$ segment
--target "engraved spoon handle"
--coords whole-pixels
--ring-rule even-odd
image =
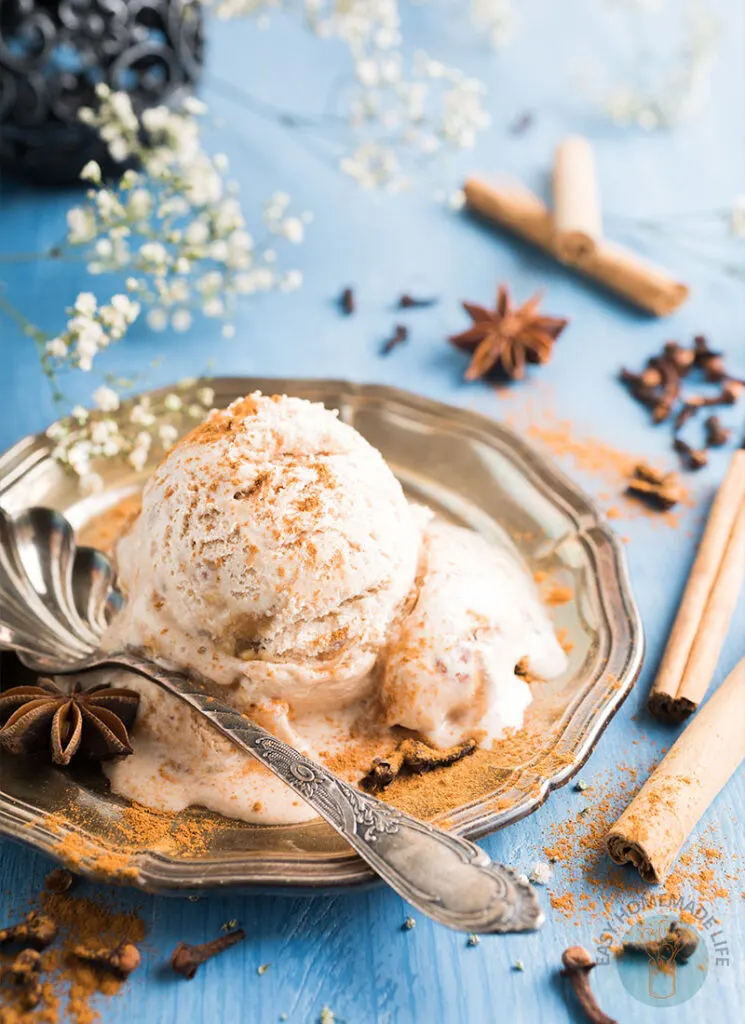
[[[469,841],[420,821],[349,785],[216,698],[195,678],[166,669],[131,651],[109,654],[98,653],[86,666],[116,665],[144,676],[186,702],[234,744],[252,754],[317,811],[394,890],[425,915],[456,930],[477,933],[516,932],[537,929],[543,922],[543,915],[532,887],[507,867],[492,861],[485,852]]]

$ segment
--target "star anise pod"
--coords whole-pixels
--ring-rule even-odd
[[[527,363],[544,363],[548,361],[555,341],[568,323],[567,319],[540,315],[538,309],[542,296],[539,292],[519,308],[513,307],[506,286],[499,285],[496,308],[492,310],[467,302],[462,305],[474,323],[465,331],[451,337],[451,343],[474,354],[465,375],[465,380],[474,380],[498,370],[514,379],[522,379]]]
[[[0,694],[0,746],[12,754],[28,754],[37,753],[51,747],[52,760],[58,765],[67,765],[77,753],[99,761],[132,753],[128,732],[136,717],[140,698],[136,691],[99,685],[83,691],[77,683],[71,692],[63,692],[51,680],[39,679],[37,685],[18,686]]]

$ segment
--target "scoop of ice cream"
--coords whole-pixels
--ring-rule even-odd
[[[530,577],[508,550],[492,545],[475,533],[434,519],[426,529],[416,604],[394,633],[382,683],[382,699],[387,723],[417,731],[437,746],[447,746],[474,736],[483,745],[500,736],[506,729],[522,727],[524,712],[531,700],[530,687],[514,670],[523,658],[532,673],[550,679],[566,668],[566,658]]]
[[[253,395],[215,413],[174,447],[146,484],[141,515],[117,552],[120,579],[128,601],[105,641],[144,645],[155,655],[194,669],[222,684],[239,683],[237,703],[285,702],[293,712],[337,707],[361,696],[371,686],[370,671],[414,580],[421,536],[399,483],[379,453],[358,433],[320,405],[290,397]]]

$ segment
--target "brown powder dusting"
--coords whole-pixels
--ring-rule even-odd
[[[63,1019],[76,1024],[96,1024],[102,1018],[91,1002],[93,995],[116,996],[125,982],[112,973],[81,961],[72,954],[78,944],[96,948],[113,948],[123,942],[142,943],[146,933],[144,922],[133,912],[123,912],[84,897],[45,891],[39,897],[40,910],[54,919],[59,929],[58,939],[42,956],[43,985],[40,1005],[32,1011],[23,1010],[21,1003],[21,994],[9,989],[3,990],[3,1005],[0,1009],[0,1024],[56,1024]],[[0,970],[13,954],[2,952],[0,956]]]
[[[113,555],[116,544],[130,529],[140,512],[142,504],[142,494],[138,492],[126,497],[86,523],[79,532],[78,543],[99,549],[109,556]]]
[[[519,409],[513,406],[503,418],[506,423],[536,442],[554,456],[568,461],[571,467],[607,486],[610,492],[597,494],[596,498],[604,505],[610,518],[634,519],[644,517],[655,523],[673,527],[680,526],[679,515],[669,510],[664,512],[649,508],[644,503],[625,492],[626,483],[639,461],[648,461],[647,457],[617,449],[607,442],[587,435],[571,421],[560,417],[551,411],[551,391],[544,386],[536,385],[532,394],[519,393],[521,404]],[[501,400],[511,404],[519,397],[517,392],[505,394],[500,392]],[[694,503],[689,493],[683,489],[682,504],[691,507]]]
[[[217,815],[196,808],[180,812],[158,811],[133,802],[122,808],[120,817],[106,819],[104,828],[93,812],[72,802],[62,810],[30,822],[29,827],[39,825],[59,838],[54,845],[54,852],[70,869],[94,875],[108,881],[134,882],[138,876],[135,854],[146,851],[182,858],[197,857],[209,848],[214,837],[221,829],[236,825]],[[99,838],[103,832],[105,840]]]
[[[651,887],[641,881],[636,871],[613,864],[606,855],[604,839],[608,830],[631,800],[652,768],[651,764],[644,770],[619,763],[615,770],[594,777],[585,798],[578,796],[578,810],[567,818],[550,824],[543,854],[554,866],[554,876],[550,884],[552,907],[577,926],[586,921],[619,921],[631,925],[642,904],[644,910],[689,903],[694,907],[704,906],[708,913],[715,913],[731,902],[730,886],[725,883],[737,880],[740,872],[725,876],[724,865],[733,868],[731,853],[725,858],[711,827],[689,842],[663,885]],[[655,755],[654,744],[645,738],[645,743],[651,754]]]

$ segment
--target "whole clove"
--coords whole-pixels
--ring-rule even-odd
[[[172,969],[186,979],[192,979],[200,965],[246,938],[246,932],[242,929],[236,929],[211,941],[196,945],[179,942],[171,955],[170,962]]]
[[[342,292],[338,301],[341,311],[347,316],[352,315],[356,309],[355,296],[352,287],[346,287]]]
[[[652,419],[654,423],[664,422],[670,416],[681,389],[681,377],[679,371],[673,363],[663,358],[657,358],[649,361],[649,368],[657,371],[661,379],[659,387],[661,390],[655,403],[652,407]]]
[[[46,890],[56,895],[60,895],[66,892],[71,888],[74,879],[72,873],[64,868],[56,868],[47,874],[45,881],[45,886]]]
[[[649,409],[654,423],[661,423],[672,418],[674,427],[673,446],[683,458],[686,468],[696,470],[707,464],[707,456],[705,450],[695,448],[677,438],[680,430],[704,408],[736,404],[745,393],[745,381],[728,375],[722,353],[712,350],[705,336],[699,335],[694,338],[692,347],[686,347],[674,341],[664,343],[662,352],[649,358],[642,373],[635,373],[626,369],[621,369],[620,378],[636,400]],[[695,372],[706,382],[719,384],[719,391],[714,394],[682,394],[682,382]],[[708,448],[726,444],[729,435],[714,417],[713,427],[705,426]]]
[[[600,1009],[591,988],[589,978],[590,972],[596,965],[589,952],[581,946],[575,946],[565,949],[562,955],[563,968],[560,974],[569,980],[579,1003],[588,1020],[593,1024],[618,1024],[615,1020],[611,1018]]]
[[[417,298],[410,295],[411,294],[403,293],[398,300],[398,308],[402,309],[427,308],[435,305],[438,301],[437,297]]]
[[[50,945],[55,939],[58,932],[57,925],[51,917],[31,910],[22,922],[4,929],[0,929],[0,945],[8,943],[17,943],[31,946],[37,949],[43,949]]]
[[[728,378],[724,383],[721,390],[718,404],[733,405],[737,403],[745,390],[745,382],[732,378]]]
[[[686,401],[677,414],[674,421],[674,428],[677,433],[687,422],[697,414],[699,407],[695,402]]]
[[[683,457],[684,463],[689,470],[697,470],[703,468],[708,464],[708,455],[705,449],[695,449],[681,438],[675,437],[673,444],[674,450]]]
[[[677,921],[672,921],[669,926],[668,931],[663,937],[646,941],[627,941],[623,943],[623,953],[644,954],[660,964],[668,964],[673,963],[684,964],[688,962],[695,953],[699,944],[699,936],[695,929],[682,924]]]
[[[693,338],[694,350],[694,364],[706,372],[711,368],[721,364],[722,360],[722,353],[714,351],[709,347],[707,339],[704,335],[698,335]]]
[[[683,492],[674,473],[663,474],[644,463],[640,463],[635,466],[632,477],[627,482],[627,491],[663,509],[669,509],[676,505],[683,497]]]
[[[664,359],[673,365],[680,376],[685,376],[695,364],[696,356],[695,352],[682,346],[678,342],[671,341],[664,344],[663,352]]]
[[[40,1004],[42,996],[41,969],[41,956],[37,950],[29,948],[19,953],[6,970],[7,975],[13,984],[22,990],[22,1005],[25,1010],[33,1010]]]
[[[389,756],[375,758],[369,771],[361,781],[362,787],[372,792],[378,792],[384,789],[397,777],[404,774],[421,774],[439,767],[444,767],[453,764],[472,753],[476,748],[476,741],[471,739],[446,749],[433,748],[419,740],[405,739]]]
[[[91,948],[80,945],[73,948],[72,955],[79,959],[125,978],[138,968],[141,962],[141,956],[136,944],[124,942],[113,948]]]
[[[515,119],[509,127],[509,131],[511,135],[516,136],[522,135],[525,132],[534,124],[534,115],[529,112],[524,112]]]
[[[408,329],[405,325],[397,324],[394,333],[390,338],[386,340],[381,349],[381,354],[386,355],[390,353],[394,348],[408,339]]]
[[[706,446],[710,448],[714,448],[723,446],[728,443],[732,433],[730,429],[724,427],[717,415],[711,415],[706,420],[704,424],[705,430]]]

